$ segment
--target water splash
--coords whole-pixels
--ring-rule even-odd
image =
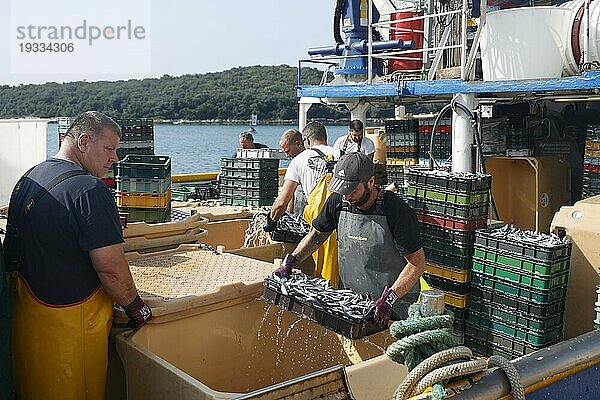
[[[276,366],[280,364],[281,358],[281,354],[284,352],[285,348],[285,342],[293,328],[303,319],[298,319],[292,323],[288,329],[285,335],[283,336],[281,346],[278,346],[278,349],[276,357]]]

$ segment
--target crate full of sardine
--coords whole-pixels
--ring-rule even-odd
[[[333,288],[328,281],[321,278],[310,277],[302,273],[294,273],[285,278],[280,278],[274,275],[265,278],[263,299],[283,309],[291,312],[351,339],[359,339],[381,331],[385,328],[374,323],[374,308],[372,300],[367,295],[357,294],[350,290]]]

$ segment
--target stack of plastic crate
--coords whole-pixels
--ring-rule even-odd
[[[278,193],[278,176],[279,158],[221,158],[220,187],[220,196],[221,204],[228,205],[254,206],[256,207],[272,205]],[[269,155],[268,149],[264,149],[264,155]]]
[[[59,148],[65,135],[69,127],[71,122],[71,118],[69,117],[58,117],[57,125],[58,137],[58,144]]]
[[[534,144],[532,131],[526,128],[510,127],[506,131],[506,155],[511,157],[526,156],[532,156],[534,151]]]
[[[408,184],[406,200],[415,211],[418,219],[421,223],[421,236],[426,258],[426,273],[424,277],[430,285],[446,292],[446,303],[455,315],[455,333],[462,336],[465,330],[466,312],[468,301],[470,274],[473,253],[474,231],[487,225],[489,191],[491,183],[491,176],[482,174],[454,173],[437,170],[422,170],[411,168],[407,174]]]
[[[149,155],[136,155],[130,154],[116,164],[116,200],[120,212],[128,214],[127,221],[132,222],[144,221],[150,223],[170,221],[171,203],[171,160],[169,156]]]
[[[583,182],[583,197],[585,198],[594,196],[600,194],[600,125],[590,125],[588,128],[585,148]]]
[[[395,184],[401,194],[405,186],[405,168],[412,165],[416,165],[418,161],[418,120],[385,120],[386,149],[386,164],[387,182]]]
[[[510,359],[527,354],[554,343],[562,339],[563,318],[569,271],[571,248],[571,242],[568,238],[561,239],[555,235],[523,231],[506,226],[480,230],[476,232],[476,241],[474,249],[471,290],[471,304],[469,308],[465,336],[465,344],[477,352],[486,355],[498,354]]]
[[[138,155],[154,155],[154,124],[152,119],[115,119],[115,121],[121,128],[122,135],[119,147],[117,150],[118,159],[122,159],[127,155],[133,154]]]
[[[441,118],[435,132],[433,153],[434,159],[436,164],[441,166],[446,165],[452,154],[452,127],[450,118]],[[423,119],[419,121],[419,140],[419,164],[428,165],[430,158],[429,154],[434,121],[433,119]]]

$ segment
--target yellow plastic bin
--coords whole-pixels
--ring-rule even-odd
[[[405,368],[389,360],[383,353],[393,339],[386,331],[362,340],[352,341],[258,299],[263,291],[262,278],[272,270],[272,264],[229,254],[220,255],[191,249],[184,252],[168,252],[130,261],[134,278],[154,312],[155,318],[135,333],[127,332],[116,336],[117,351],[124,365],[128,399],[219,399],[234,398],[259,390],[278,389],[280,399],[293,394],[307,399],[332,389],[352,392],[357,399],[388,399],[406,374]],[[341,364],[346,367],[326,384],[322,383],[324,371]],[[124,322],[122,314],[115,318]]]

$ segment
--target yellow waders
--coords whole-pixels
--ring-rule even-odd
[[[332,286],[337,287],[339,280],[338,258],[337,237],[337,233],[335,229],[329,237],[317,251],[312,254],[316,266],[315,275],[324,279],[330,280]],[[311,192],[307,197],[307,203],[304,209],[303,217],[312,227],[312,222],[320,212],[331,192],[327,191],[327,187],[332,178],[332,174],[328,173],[320,178]]]
[[[12,332],[14,383],[18,398],[24,400],[103,400],[104,396],[108,359],[108,337],[112,322],[113,302],[101,287],[81,303],[68,306],[54,307],[43,304],[33,295],[23,278],[18,277],[12,281]]]

